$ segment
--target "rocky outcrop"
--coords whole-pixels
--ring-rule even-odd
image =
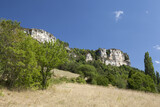
[[[51,41],[55,42],[56,40],[56,39],[52,34],[45,31],[41,29],[37,29],[31,28],[33,29],[24,29],[24,32],[31,35],[33,38],[40,42],[44,42],[43,43],[46,41],[47,42],[51,42]]]
[[[94,59],[91,54],[91,53],[86,54],[85,58],[86,62],[90,61],[97,60],[96,58],[99,58],[102,62],[103,63],[107,65],[110,65],[108,64],[115,66],[127,65],[130,66],[130,62],[129,57],[127,54],[122,52],[121,50],[117,49],[111,49],[107,50],[103,48],[102,50],[101,48],[96,51],[95,50],[95,54],[99,57],[95,57],[94,55]],[[40,42],[44,43],[45,41],[48,42],[52,41],[55,42],[56,40],[56,39],[52,34],[40,29],[36,29],[32,28],[34,29],[24,29],[24,32],[30,35],[35,39]],[[71,48],[70,50],[69,46],[66,46],[66,50],[69,52],[69,56],[73,58],[77,58],[77,55],[75,53],[71,52]]]
[[[93,59],[90,53],[89,52],[86,56],[86,62],[90,61],[94,60]]]
[[[129,57],[127,54],[122,52],[121,50],[117,49],[111,49],[105,50],[107,49],[101,49],[101,48],[97,50],[98,54],[95,55],[99,55],[100,58],[99,58],[102,62],[103,63],[107,65],[109,65],[109,64],[113,66],[117,66],[126,65],[130,66],[130,62]],[[92,54],[87,54],[86,61],[90,60],[88,59],[93,60],[92,56],[90,55]]]
[[[99,52],[101,59],[101,61],[104,63],[107,58],[107,56],[106,49],[103,48],[102,50],[100,47]]]
[[[109,56],[108,54],[109,57],[108,58],[105,62],[106,65],[109,65],[110,64],[115,66],[128,65],[130,66],[130,62],[128,55],[123,53],[121,50],[117,49],[109,49]],[[128,56],[128,59],[125,58],[127,58]]]

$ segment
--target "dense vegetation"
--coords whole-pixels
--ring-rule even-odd
[[[15,21],[14,22],[10,20],[1,20],[0,25],[0,71],[1,75],[0,80],[1,78],[1,83],[5,84],[7,87],[28,88],[34,88],[38,89],[45,88],[49,85],[49,81],[51,77],[51,75],[50,70],[66,62],[68,56],[62,41],[61,44],[57,39],[56,43],[50,42],[49,43],[45,42],[44,44],[39,42],[35,40],[29,35],[25,34],[21,27],[20,28],[20,23],[19,23]]]
[[[145,55],[145,60],[144,58],[145,66],[145,72],[141,70],[129,66],[125,66],[125,65],[119,67],[108,65],[103,64],[100,60],[100,56],[98,52],[99,51],[87,50],[74,48],[71,52],[73,52],[78,56],[75,58],[70,58],[72,59],[68,62],[59,66],[59,69],[67,70],[71,72],[80,74],[83,78],[85,78],[87,83],[91,84],[107,86],[109,84],[111,84],[120,88],[125,88],[143,91],[150,92],[160,92],[160,84],[159,86],[160,79],[158,71],[155,75],[151,57],[149,57],[149,53],[147,52]],[[85,56],[86,58],[87,53],[91,53],[91,54],[96,60],[88,62],[85,61]]]
[[[62,81],[66,81],[83,83],[87,83],[97,85],[108,86],[109,83],[120,88],[125,88],[149,92],[160,92],[160,77],[158,72],[155,73],[151,57],[150,57],[148,52],[145,53],[144,63],[145,65],[145,72],[135,68],[128,66],[123,65],[119,67],[108,65],[102,64],[98,50],[91,50],[79,49],[75,48],[70,50],[65,50],[70,44],[57,40],[55,43],[51,42],[40,43],[32,38],[31,36],[25,33],[18,22],[9,20],[1,20],[0,23],[0,83],[10,88],[25,88],[44,89],[48,87],[50,82]],[[66,78],[62,78],[58,80],[54,79],[51,79],[51,74],[50,70],[54,68],[58,68],[63,70],[67,70],[71,72],[80,74],[82,76],[76,79],[67,80]],[[88,62],[85,61],[87,53],[90,53],[95,60]],[[124,59],[130,59],[126,54]],[[108,49],[107,51],[108,55],[110,52]]]

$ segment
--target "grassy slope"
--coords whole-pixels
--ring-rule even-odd
[[[104,87],[88,85],[75,84],[71,83],[65,83],[63,84],[55,85],[46,90],[42,91],[43,90],[36,91],[32,91],[16,92],[3,89],[3,96],[0,97],[0,106],[5,107],[11,106],[14,107],[27,107],[31,106],[36,107],[34,106],[41,107],[91,107],[158,107],[160,104],[160,95],[158,94],[140,92],[128,90],[123,90],[112,87]]]

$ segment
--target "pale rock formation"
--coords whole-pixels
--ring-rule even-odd
[[[103,48],[102,50],[100,47],[99,52],[101,59],[101,61],[104,63],[107,57],[106,49]]]
[[[99,49],[98,51],[100,56],[100,60],[103,61],[101,62],[107,65],[110,65],[108,64],[115,66],[127,65],[130,66],[130,62],[129,57],[125,52],[124,54],[121,50],[115,49],[108,49],[110,50],[103,49]],[[25,29],[24,27],[24,32],[30,35],[32,36],[30,37],[32,37],[38,41],[44,43],[45,41],[48,42],[52,41],[55,42],[56,40],[56,39],[52,34],[40,29]],[[86,62],[91,61],[93,61],[94,60],[91,54],[89,52],[86,56]],[[71,57],[75,58],[78,56],[74,53],[70,53],[69,56],[73,56]],[[72,50],[68,47],[66,47],[67,51],[68,51]]]
[[[43,42],[47,41],[45,42],[51,42],[51,41],[55,42],[56,40],[56,39],[52,34],[45,31],[41,29],[37,29],[31,28],[33,29],[24,29],[24,32],[31,35],[31,37],[32,37],[38,41],[41,42],[45,43]]]
[[[94,60],[93,59],[90,53],[89,52],[86,56],[86,62],[90,61]]]
[[[109,65],[117,66],[126,65],[130,66],[130,61],[128,55],[123,53],[121,50],[115,49],[109,49],[109,55],[107,56],[109,56],[107,60],[105,60],[105,64],[107,65],[111,64]],[[128,57],[128,59],[125,58]]]

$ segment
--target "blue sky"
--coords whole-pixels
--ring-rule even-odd
[[[96,49],[101,48],[107,48],[105,49],[114,48],[121,49],[122,51],[127,53],[130,57],[132,66],[144,70],[144,55],[147,50],[149,52],[154,64],[155,70],[160,71],[160,17],[159,11],[160,9],[160,0],[98,0],[0,0],[0,17],[3,18],[15,20],[20,21],[22,26],[28,28],[34,28],[43,29],[53,34],[57,38],[64,41],[69,43],[72,48]]]

